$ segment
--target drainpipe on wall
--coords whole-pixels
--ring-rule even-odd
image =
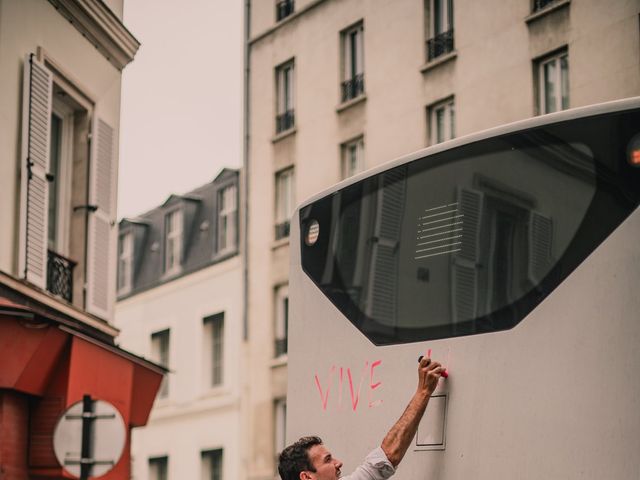
[[[249,291],[248,280],[249,273],[248,268],[248,262],[249,254],[248,249],[249,227],[249,175],[250,171],[249,164],[249,140],[250,136],[249,127],[250,123],[249,118],[250,109],[249,104],[249,99],[250,67],[249,63],[250,51],[250,14],[251,0],[245,0],[244,16],[245,14],[244,31],[244,109],[243,127],[244,131],[243,146],[243,201],[244,223],[243,227],[244,231],[242,242],[243,276],[243,340],[247,342],[249,335],[248,312],[248,307],[249,303],[248,296]]]

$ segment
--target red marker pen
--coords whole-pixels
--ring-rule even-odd
[[[448,373],[445,369],[441,374],[442,377],[444,378],[448,378]],[[418,359],[418,362],[419,364],[423,357],[423,355],[420,355]]]

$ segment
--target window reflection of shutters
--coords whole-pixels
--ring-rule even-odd
[[[380,204],[381,206],[376,220],[375,241],[372,252],[372,270],[369,293],[371,316],[382,323],[392,326],[395,322],[397,307],[398,253],[400,236],[405,204],[406,174],[405,169],[394,169],[382,177],[383,187],[379,192]]]
[[[112,281],[113,267],[111,260],[116,242],[115,233],[112,228],[112,218],[115,208],[114,188],[115,172],[115,134],[114,129],[100,119],[94,119],[92,138],[92,153],[90,171],[90,204],[98,208],[89,215],[88,230],[87,290],[87,311],[105,319],[109,319],[112,309],[113,289],[116,284]]]
[[[462,215],[463,226],[461,251],[455,256],[452,268],[452,299],[453,319],[454,323],[475,319],[478,314],[478,266],[480,255],[479,241],[484,197],[483,193],[475,190],[460,188],[458,192],[458,213]]]
[[[551,252],[553,230],[552,229],[552,222],[550,218],[536,212],[532,211],[530,216],[529,225],[529,253],[528,272],[530,280],[536,284],[540,282],[548,272],[551,262],[552,253]]]
[[[479,237],[483,204],[483,193],[481,192],[469,189],[460,189],[458,193],[458,208],[459,214],[462,214],[463,225],[461,250],[458,255],[459,258],[467,260],[476,264],[479,260]]]
[[[22,132],[20,240],[19,249],[19,275],[40,288],[46,288],[48,216],[48,182],[46,178],[49,169],[51,109],[52,99],[52,75],[44,65],[38,62],[33,54],[25,58],[23,87]]]

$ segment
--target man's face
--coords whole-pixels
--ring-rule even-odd
[[[343,464],[341,461],[333,457],[331,453],[326,449],[324,445],[321,444],[315,445],[308,450],[308,454],[312,464],[316,471],[314,472],[302,472],[307,475],[301,479],[319,480],[335,480],[339,478],[341,474],[340,470]]]

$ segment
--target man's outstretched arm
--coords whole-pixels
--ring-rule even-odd
[[[418,425],[425,411],[431,396],[438,384],[439,379],[445,370],[440,363],[432,361],[430,358],[424,357],[420,361],[418,368],[418,384],[417,389],[402,415],[389,431],[383,440],[381,447],[390,462],[395,467],[400,463],[417,431]]]

